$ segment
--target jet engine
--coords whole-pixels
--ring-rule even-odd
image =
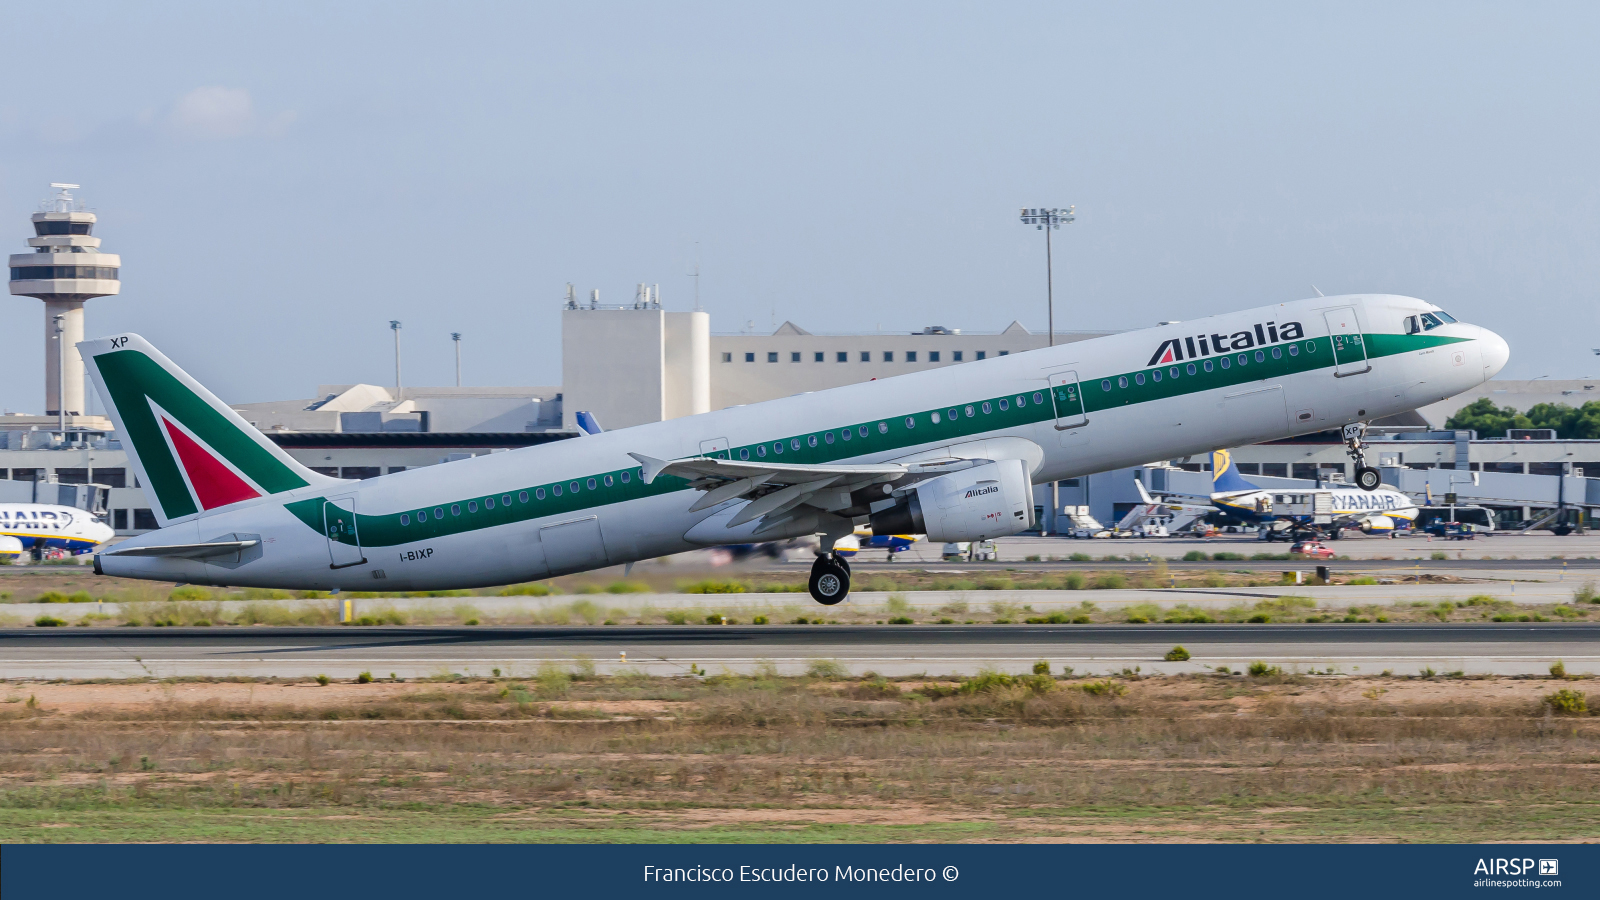
[[[872,513],[869,521],[874,534],[925,534],[930,542],[962,542],[979,541],[1021,532],[1032,524],[1031,484],[1024,462],[1018,459],[1007,459],[975,466],[912,484],[895,491],[895,499]]]

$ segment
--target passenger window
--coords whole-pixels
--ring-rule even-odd
[[[546,492],[544,488],[537,488],[535,491],[535,495],[538,500],[544,500],[546,497]],[[524,496],[524,502],[527,500]]]
[[[1102,387],[1103,391],[1111,391],[1111,382],[1108,378],[1102,381]]]
[[[1197,374],[1197,366],[1193,363],[1189,363],[1186,367],[1187,373],[1192,376]]]
[[[1282,359],[1282,349],[1279,347],[1273,347],[1271,351],[1272,355],[1274,359]]]
[[[850,441],[853,437],[853,432],[849,429],[845,429],[840,432],[841,438],[845,441]]]
[[[1213,362],[1209,359],[1205,359],[1207,360],[1203,360],[1202,365],[1204,371],[1209,372],[1213,371]]]
[[[831,444],[835,441],[834,433],[830,431],[824,435],[824,439],[827,444]]]
[[[1161,370],[1157,369],[1152,371],[1151,374],[1152,379],[1156,382],[1161,381],[1163,376]]]
[[[1177,378],[1181,375],[1178,366],[1170,367],[1168,373],[1171,378]]]
[[[1298,344],[1289,344],[1288,347],[1288,352],[1290,356],[1297,356],[1299,352]]]
[[[1130,385],[1126,376],[1122,376],[1118,378],[1118,386],[1121,388],[1126,388]]]
[[[552,495],[556,497],[562,496],[563,493],[562,486],[558,484],[552,484],[551,489]]]
[[[765,445],[757,445],[756,452],[758,457],[766,457],[766,449]]]
[[[595,478],[588,478],[587,481],[587,487],[589,490],[593,490],[597,489],[597,483]]]
[[[879,433],[887,433],[888,427],[886,423],[880,422],[877,427]]]
[[[1033,401],[1036,405],[1042,403],[1042,392],[1035,392],[1033,395]],[[1109,390],[1109,385],[1107,385],[1106,389]]]
[[[478,510],[478,505],[477,501],[469,501],[468,505],[468,509],[469,513],[476,513]]]
[[[570,493],[578,493],[580,490],[579,482],[575,480],[569,483],[568,488]]]
[[[485,509],[491,509],[495,508],[496,502],[495,498],[489,497],[483,501],[484,503]]]
[[[999,407],[1001,411],[1007,411],[1009,408],[1009,403],[1008,399],[1003,398],[998,401]]]
[[[1139,385],[1143,385],[1145,383],[1146,379],[1145,375],[1141,372],[1135,374],[1134,379],[1135,383]]]
[[[783,442],[779,441],[774,443],[773,448],[775,454],[780,454],[784,451],[784,447]]]
[[[408,526],[410,523],[410,516],[407,514],[402,514],[400,517],[400,524],[403,526]]]
[[[623,471],[621,474],[621,481],[625,484],[630,482],[630,471]]]
[[[1228,357],[1221,357],[1220,362],[1221,368],[1226,369],[1230,367],[1230,361]]]

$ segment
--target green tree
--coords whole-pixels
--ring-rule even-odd
[[[1445,423],[1448,429],[1475,429],[1481,437],[1504,437],[1509,428],[1552,428],[1559,439],[1600,439],[1600,401],[1590,401],[1577,408],[1564,403],[1536,403],[1524,415],[1509,407],[1498,408],[1487,398],[1480,399],[1461,409]]]
[[[1480,438],[1505,437],[1509,428],[1526,428],[1535,427],[1530,418],[1519,413],[1511,407],[1496,407],[1490,399],[1482,398],[1462,408],[1445,422],[1448,429],[1475,430]]]

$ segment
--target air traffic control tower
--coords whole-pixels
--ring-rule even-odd
[[[27,239],[34,252],[10,255],[10,294],[45,300],[45,352],[46,415],[64,417],[85,415],[84,367],[76,344],[84,338],[84,302],[91,298],[118,294],[120,256],[99,252],[100,239],[91,235],[97,217],[69,193],[79,185],[52,183],[58,194],[40,204],[42,209],[31,216],[36,236]]]

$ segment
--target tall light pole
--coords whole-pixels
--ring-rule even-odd
[[[1045,231],[1047,248],[1047,314],[1049,338],[1048,345],[1054,346],[1053,309],[1053,266],[1051,240],[1051,231],[1059,229],[1061,225],[1075,222],[1074,205],[1064,209],[1050,208],[1021,208],[1020,219],[1022,223],[1034,225],[1036,229]]]
[[[457,387],[460,387],[462,383],[461,376],[461,333],[457,332],[452,332],[451,337],[455,347],[455,382]]]
[[[1075,205],[1064,209],[1054,208],[1023,208],[1020,212],[1020,222],[1036,226],[1036,230],[1044,230],[1046,237],[1047,261],[1047,312],[1048,346],[1054,346],[1053,301],[1053,258],[1051,232],[1075,221]],[[1041,522],[1041,530],[1043,534],[1058,533],[1058,518],[1060,506],[1059,481],[1050,482],[1050,512],[1047,526]],[[1087,485],[1089,479],[1083,478],[1082,483]]]
[[[391,320],[389,326],[393,332],[395,347],[395,372],[396,400],[401,399],[399,395],[402,387],[401,354],[400,347],[400,330],[403,324],[398,320]]]

